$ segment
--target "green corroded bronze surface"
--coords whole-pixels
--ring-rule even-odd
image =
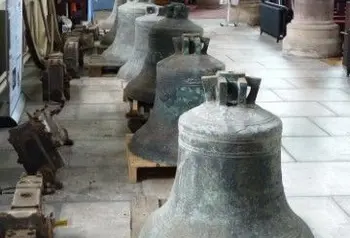
[[[117,77],[124,80],[129,81],[133,80],[140,75],[143,75],[144,72],[147,72],[148,68],[147,58],[149,53],[151,52],[149,46],[149,33],[151,29],[156,23],[164,18],[164,14],[165,12],[164,7],[156,6],[148,6],[147,9],[147,15],[136,18],[135,29],[135,40],[133,50],[131,55],[129,59],[126,64],[121,67],[118,72]]]
[[[207,55],[206,50],[208,46],[209,40],[197,34],[184,34],[183,36],[174,38],[175,54],[161,61],[157,65],[157,86],[154,107],[147,122],[135,133],[130,144],[130,150],[137,155],[145,159],[165,163],[172,165],[176,165],[177,159],[177,151],[178,145],[177,141],[178,133],[177,125],[179,116],[186,111],[200,104],[204,101],[204,93],[201,81],[202,75],[215,75],[217,71],[225,68],[224,64],[211,56]]]
[[[144,103],[149,105],[153,105],[155,99],[156,83],[157,79],[156,72],[157,63],[162,60],[174,54],[175,50],[173,45],[172,38],[180,36],[185,33],[196,33],[203,34],[203,28],[193,23],[192,21],[188,20],[188,15],[189,9],[184,4],[178,3],[173,3],[166,6],[166,17],[155,24],[150,31],[148,40],[149,48],[149,52],[144,62],[144,69],[134,78],[129,82],[124,90],[124,97]]]
[[[135,22],[137,17],[144,16],[146,13],[146,8],[149,6],[155,6],[152,4],[152,0],[133,0],[135,1],[128,0],[126,3],[118,7],[118,13],[117,28],[115,37],[113,42],[102,54],[105,59],[121,66],[127,62],[131,55],[133,49],[135,36]]]
[[[287,202],[282,182],[281,161],[281,150],[282,122],[278,117],[256,105],[255,102],[261,79],[248,77],[230,72],[220,72],[215,76],[203,77],[206,102],[180,115],[178,126],[179,130],[179,147],[176,177],[169,197],[165,204],[148,217],[138,238],[260,238],[310,238],[314,237],[306,223],[296,214],[292,211]]]

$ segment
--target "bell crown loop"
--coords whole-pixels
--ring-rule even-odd
[[[158,9],[157,10],[156,6],[147,6],[146,9],[146,15],[153,14],[155,14],[156,13]]]
[[[166,16],[167,18],[180,19],[187,19],[189,14],[189,9],[185,4],[181,3],[171,3],[166,6]]]
[[[198,55],[203,55],[207,54],[207,50],[209,46],[210,39],[206,37],[202,37],[199,33],[185,33],[178,37],[173,37],[173,42],[175,50],[175,54],[177,53],[181,53],[184,55],[189,55],[193,54]]]
[[[158,6],[154,5],[156,6],[147,6],[146,9],[146,15],[149,15],[154,14],[158,16],[165,16],[165,8],[162,6]]]
[[[261,78],[249,77],[242,73],[236,73],[232,71],[220,71],[214,76],[203,76],[202,79],[204,90],[205,98],[206,102],[215,102],[220,105],[227,106],[232,106],[254,104],[256,100],[259,89],[261,82]],[[248,96],[247,95],[248,89],[250,89]]]

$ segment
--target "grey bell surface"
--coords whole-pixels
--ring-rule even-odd
[[[104,35],[103,36],[101,40],[101,44],[106,46],[110,46],[113,42],[115,38],[117,30],[118,24],[118,14],[116,13],[112,24],[113,24],[109,31]]]
[[[181,36],[184,33],[198,33],[203,34],[203,28],[193,23],[192,21],[188,20],[189,9],[184,4],[178,3],[172,3],[166,6],[166,17],[153,26],[149,34],[149,53],[144,63],[145,67],[140,74],[129,82],[124,90],[124,97],[151,105],[153,105],[155,96],[156,82],[156,66],[159,61],[173,54],[175,51],[172,40],[173,37]]]
[[[111,27],[116,27],[116,25],[114,25],[115,21],[116,18],[117,20],[118,11],[118,7],[126,2],[122,0],[115,0],[111,14],[105,19],[104,19],[99,22],[98,23],[99,28],[105,30],[110,30],[113,28]]]
[[[146,7],[155,5],[151,3],[153,0],[137,0],[133,1],[129,0],[126,3],[118,7],[118,17],[117,24],[116,35],[113,42],[102,54],[103,58],[108,61],[121,66],[127,62],[131,55],[133,49],[135,36],[135,22],[136,18],[142,16],[146,14]]]
[[[287,202],[283,188],[281,166],[281,146],[282,122],[278,117],[256,105],[255,101],[259,89],[260,79],[242,76],[238,78],[231,72],[220,72],[215,76],[203,77],[206,102],[181,115],[179,122],[179,157],[176,176],[169,198],[165,204],[148,217],[140,233],[139,238],[242,238],[310,238],[314,237],[306,223],[292,211]]]
[[[204,100],[204,94],[201,79],[203,75],[215,75],[217,71],[222,70],[226,67],[222,62],[207,54],[207,50],[209,45],[209,38],[202,37],[198,34],[184,34],[183,36],[173,38],[175,49],[175,54],[161,61],[157,65],[157,83],[155,104],[148,120],[134,135],[129,147],[132,152],[140,157],[151,161],[173,165],[177,164],[178,143],[177,139],[178,135],[178,130],[177,126],[179,116],[188,110],[201,104]]]
[[[151,6],[147,8],[147,12],[145,16],[137,17],[135,25],[135,40],[133,50],[129,60],[128,60],[126,64],[121,67],[118,72],[117,77],[128,81],[132,80],[143,72],[147,67],[146,58],[150,51],[148,42],[149,38],[148,36],[151,29],[153,25],[164,18],[165,12],[165,7]]]

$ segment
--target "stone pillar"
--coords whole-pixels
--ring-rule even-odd
[[[315,58],[323,58],[337,56],[340,54],[340,44],[339,29],[338,25],[334,23],[333,18],[334,4],[334,0],[295,0],[294,9],[294,18],[291,23],[287,25],[287,35],[283,41],[283,53],[297,56]]]
[[[240,0],[238,5],[237,7],[235,6],[231,8],[231,18],[233,22],[237,22],[246,23],[251,26],[254,26],[259,25],[259,15],[260,17],[259,10],[259,4],[260,0]]]

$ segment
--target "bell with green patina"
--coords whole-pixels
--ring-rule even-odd
[[[155,24],[151,29],[148,36],[149,52],[143,63],[143,68],[137,76],[133,77],[124,90],[124,98],[131,100],[135,100],[142,104],[148,105],[148,107],[152,107],[155,99],[156,81],[156,68],[158,62],[174,54],[175,50],[173,44],[172,38],[180,36],[185,33],[196,33],[203,34],[203,28],[195,24],[188,19],[189,9],[183,3],[172,3],[166,6],[166,17]]]
[[[256,78],[242,76],[237,78],[235,74],[228,72],[221,73],[217,75],[203,77],[203,81],[206,101],[200,105],[184,113],[180,117],[178,125],[179,135],[176,139],[179,145],[176,177],[168,199],[161,207],[148,217],[140,233],[139,238],[313,238],[314,236],[307,224],[289,207],[283,188],[281,165],[281,150],[282,122],[278,117],[255,104],[261,80]]]
[[[125,80],[130,81],[137,77],[148,65],[145,63],[147,58],[150,51],[148,42],[149,38],[148,36],[151,29],[156,23],[163,19],[164,19],[165,11],[164,7],[158,6],[149,6],[147,8],[146,15],[136,18],[135,29],[135,40],[133,50],[131,55],[128,61],[118,70],[117,78]]]
[[[135,36],[135,21],[137,17],[144,16],[146,13],[146,8],[149,6],[154,6],[153,0],[128,0],[126,3],[118,7],[118,14],[116,34],[112,44],[102,53],[103,58],[107,61],[117,66],[121,66],[126,63],[131,55],[133,49]]]
[[[177,125],[179,116],[188,110],[201,104],[204,100],[204,94],[201,81],[201,77],[205,75],[215,75],[217,71],[224,70],[225,66],[222,62],[207,54],[207,50],[209,45],[209,38],[202,37],[198,34],[185,34],[179,37],[173,38],[175,53],[169,57],[158,62],[157,67],[157,83],[155,101],[153,109],[148,120],[134,135],[129,146],[131,151],[142,158],[156,162],[172,165],[176,165],[177,161],[178,141],[177,142],[178,132]]]
[[[112,30],[114,27],[116,30],[117,25],[115,20],[118,19],[118,7],[126,2],[122,0],[115,0],[111,14],[106,18],[98,22],[98,24],[97,24],[100,29],[107,30]],[[112,43],[114,38],[113,38],[111,42]]]

